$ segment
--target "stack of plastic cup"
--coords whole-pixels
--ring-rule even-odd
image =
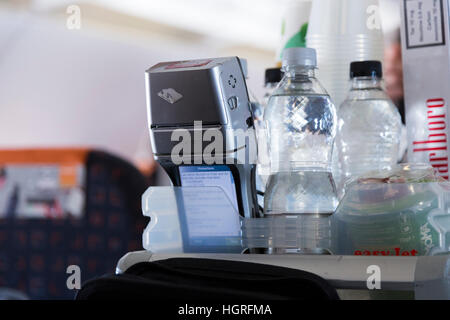
[[[307,46],[316,49],[319,70],[316,75],[330,95],[337,108],[344,101],[349,89],[349,66],[352,61],[375,60],[382,61],[384,48],[379,9],[378,0],[313,0],[307,36]]]

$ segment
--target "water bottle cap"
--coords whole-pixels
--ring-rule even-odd
[[[380,61],[355,61],[357,62],[352,62],[350,65],[350,78],[352,79],[356,77],[375,77],[382,78],[382,65]]]
[[[316,55],[316,50],[312,48],[293,47],[291,48],[287,48],[283,50],[282,59],[282,63],[283,67],[295,65],[313,66],[313,67],[317,66]]]
[[[277,83],[281,81],[283,73],[280,68],[271,68],[265,70],[265,84],[272,83]]]

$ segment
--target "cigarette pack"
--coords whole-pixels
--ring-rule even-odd
[[[449,173],[448,151],[449,147],[449,128],[450,74],[449,7],[449,0],[401,0],[401,10],[402,18],[401,33],[404,83],[406,118],[406,122],[408,133],[408,162],[419,163],[428,163],[432,165],[438,175],[448,179]]]

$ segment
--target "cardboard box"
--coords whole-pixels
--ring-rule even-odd
[[[434,167],[437,174],[448,180],[449,174],[449,125],[450,77],[449,0],[400,0],[402,19],[401,32],[405,98],[406,122],[408,133],[408,162],[421,163],[429,163]]]

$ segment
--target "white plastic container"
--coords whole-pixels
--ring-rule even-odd
[[[450,184],[442,179],[435,176],[432,167],[426,164],[403,164],[390,171],[379,173],[367,174],[350,184],[334,216],[333,231],[333,253],[347,255],[380,256],[418,256],[448,254],[450,250]]]
[[[146,250],[156,253],[238,253],[242,252],[241,239],[241,218],[227,194],[219,187],[149,187],[142,197],[142,210],[144,216],[150,217],[150,222],[143,233],[143,246]]]
[[[348,67],[352,61],[375,60],[382,61],[384,48],[381,27],[381,23],[378,12],[378,0],[313,0],[307,35],[307,46],[316,49],[319,69],[317,76],[326,88],[335,104],[339,106],[344,100],[349,88],[348,75]]]

